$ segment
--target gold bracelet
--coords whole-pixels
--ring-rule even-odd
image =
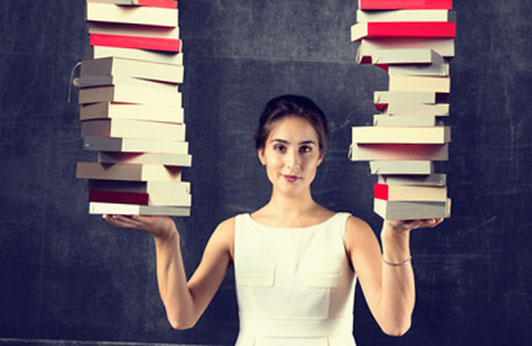
[[[398,263],[396,263],[390,262],[384,259],[384,257],[382,257],[382,259],[383,263],[384,263],[391,266],[396,266],[394,267],[400,266],[410,261],[411,261],[412,257],[411,255],[410,257]]]

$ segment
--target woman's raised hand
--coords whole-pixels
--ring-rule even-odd
[[[177,231],[174,221],[168,216],[149,216],[127,215],[111,215],[107,214],[102,217],[109,223],[117,227],[126,228],[132,228],[147,231],[151,233],[157,238],[165,239],[178,232]]]
[[[432,228],[443,222],[443,218],[432,218],[430,219],[408,220],[385,220],[385,224],[386,228],[388,228],[398,232],[408,231],[413,229],[424,228]]]

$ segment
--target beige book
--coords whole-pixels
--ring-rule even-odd
[[[167,91],[163,92],[159,90],[151,90],[147,88],[142,88],[124,85],[114,85],[110,86],[83,88],[79,89],[79,103],[84,104],[100,102],[131,103],[150,105],[157,105],[167,107],[173,107],[182,108],[182,100],[181,93],[176,91]]]
[[[375,198],[382,197],[381,199],[391,201],[411,201],[434,202],[446,202],[447,198],[447,188],[444,186],[411,186],[395,185],[377,184],[375,187]]]
[[[76,178],[81,179],[123,180],[130,181],[147,181],[151,180],[160,181],[181,181],[181,168],[177,167],[158,165],[126,164],[103,164],[95,162],[78,162],[77,165]]]
[[[446,174],[432,174],[430,175],[411,176],[395,175],[378,175],[378,183],[382,184],[393,185],[398,185],[431,186],[446,186]]]
[[[370,161],[370,170],[371,174],[386,174],[409,175],[429,175],[434,173],[434,166],[433,162],[429,161],[412,161],[403,160],[399,161]]]
[[[180,31],[179,27],[165,27],[149,26],[115,23],[97,22],[93,22],[88,24],[88,30],[89,34],[101,34],[125,36],[148,37],[152,38],[175,39],[180,39]]]
[[[389,49],[375,50],[368,54],[361,54],[360,47],[357,50],[356,59],[357,63],[382,64],[443,64],[444,62],[444,58],[432,49],[417,48]]]
[[[190,167],[192,162],[192,156],[188,154],[186,155],[182,155],[162,153],[135,153],[113,152],[98,152],[98,162],[103,163],[119,163],[142,164],[162,164],[168,166]]]
[[[189,143],[184,141],[168,141],[157,139],[134,138],[92,137],[84,137],[84,149],[91,151],[131,152],[137,153],[142,152],[168,153],[182,155],[188,155]]]
[[[83,121],[81,124],[81,137],[119,137],[138,138],[162,140],[177,141],[185,141],[185,124],[180,124],[124,119],[101,119],[96,120]]]
[[[157,26],[174,27],[178,26],[178,10],[165,8],[138,6],[140,7],[128,7],[118,6],[107,1],[97,0],[87,0],[86,15],[86,21],[92,21],[122,23],[148,25]]]
[[[86,77],[106,75],[123,75],[177,84],[183,81],[184,69],[183,65],[176,65],[152,62],[114,57],[102,58],[82,61],[80,69],[80,77]]]
[[[109,86],[116,85],[147,89],[151,91],[159,91],[165,93],[177,93],[178,89],[177,84],[161,82],[147,79],[140,78],[121,75],[102,75],[100,76],[90,76],[74,78],[73,85],[80,88],[94,87]]]
[[[91,180],[88,181],[88,190],[109,191],[121,192],[144,193],[156,193],[179,194],[190,194],[191,190],[190,182],[178,181],[148,181],[144,182],[132,181],[106,180]]]
[[[394,127],[425,127],[444,126],[443,122],[433,115],[427,115],[399,116],[383,114],[375,114],[373,118],[373,126]]]
[[[175,107],[163,107],[155,105],[104,102],[97,102],[99,103],[82,104],[80,107],[80,121],[98,119],[129,119],[177,123],[184,124],[184,109]]]
[[[425,115],[430,116],[445,117],[449,116],[450,109],[450,105],[442,103],[434,104],[410,103],[394,102],[388,104],[384,109],[384,113],[389,115],[400,116],[404,116]]]
[[[388,75],[402,75],[423,76],[446,77],[450,74],[449,63],[443,63],[439,64],[433,63],[434,64],[426,65],[415,64],[405,65],[388,65]]]
[[[352,139],[353,143],[364,144],[383,144],[387,143],[408,144],[442,144],[450,142],[450,127],[447,126],[443,127],[385,127],[364,126],[360,127],[352,127]]]
[[[132,215],[157,215],[180,216],[190,216],[190,207],[155,206],[149,206],[125,204],[112,203],[90,202],[89,205],[89,214],[109,214]]]
[[[356,21],[359,22],[456,22],[456,12],[451,10],[394,10],[372,11],[356,10]]]
[[[118,58],[138,60],[147,62],[176,65],[183,65],[183,53],[144,50],[140,49],[134,49],[114,47],[98,46],[91,46],[86,48],[85,55],[85,60],[115,57]]]
[[[450,93],[450,77],[443,77],[421,76],[399,75],[389,75],[389,91],[430,91],[440,93]]]
[[[444,161],[448,160],[448,144],[395,144],[361,144],[353,143],[350,147],[349,158],[353,161],[391,160],[419,160],[440,161]]]
[[[374,199],[374,211],[384,219],[397,220],[407,220],[450,217],[450,212],[451,200],[449,199],[445,202],[417,202],[395,201],[387,201],[378,199]]]
[[[359,48],[359,53],[363,56],[371,56],[372,52],[376,50],[389,49],[404,49],[408,48],[415,49],[419,48],[424,49],[431,49],[435,51],[444,58],[454,58],[455,52],[454,38],[406,38],[394,37],[392,38],[366,39],[361,40]]]
[[[432,104],[436,103],[438,99],[437,93],[433,92],[426,92],[392,91],[374,91],[374,103],[377,104],[402,103],[415,103],[424,104],[422,103]]]

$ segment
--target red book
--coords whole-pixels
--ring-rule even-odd
[[[452,9],[452,0],[359,0],[359,10],[385,10],[408,9]]]
[[[398,37],[409,38],[407,37],[428,38],[454,38],[456,35],[456,23],[448,22],[361,22],[352,26],[351,31],[351,37],[352,41],[359,41],[360,39],[377,38]]]
[[[93,46],[102,46],[137,49],[143,49],[161,51],[180,52],[181,48],[181,40],[179,39],[153,38],[149,37],[129,36],[100,34],[90,34],[90,44]]]
[[[173,0],[114,0],[115,4],[119,5],[132,6],[136,6],[155,7],[162,8],[177,9],[177,1]]]
[[[375,185],[374,183],[374,198],[378,199],[387,200],[388,200],[388,193],[389,191],[388,186],[389,185],[376,183]]]
[[[109,191],[89,190],[89,201],[94,202],[117,203],[128,204],[149,205],[149,194],[145,193],[122,192],[114,191]]]

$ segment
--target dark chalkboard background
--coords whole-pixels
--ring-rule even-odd
[[[82,151],[77,103],[66,103],[70,71],[88,45],[83,0],[1,0],[0,5],[0,143],[2,175],[0,194],[0,339],[4,344],[45,345],[93,345],[95,341],[231,345],[238,331],[234,286],[231,272],[198,325],[190,331],[173,331],[166,320],[155,282],[153,240],[141,231],[114,229],[97,216],[88,216],[86,180],[75,180],[75,162],[96,159],[93,153]],[[519,0],[454,1],[459,17],[456,58],[452,62],[452,115],[448,121],[454,131],[449,161],[439,168],[448,175],[454,215],[435,230],[416,231],[412,239],[417,286],[417,300],[412,329],[402,338],[387,337],[378,329],[357,287],[355,335],[359,345],[532,345],[532,290],[531,156],[532,30],[532,2]],[[354,59],[356,45],[349,42],[349,30],[357,5],[356,1],[322,0],[184,0],[179,3],[181,32],[184,43],[186,77],[182,89],[186,111],[187,135],[193,157],[193,167],[185,171],[185,179],[193,182],[193,217],[176,220],[181,233],[185,264],[189,275],[197,265],[210,233],[224,218],[259,208],[269,198],[270,186],[254,151],[252,136],[259,113],[267,100],[284,92],[309,95],[326,111],[330,122],[329,152],[313,186],[315,198],[330,209],[350,211],[368,221],[377,232],[382,221],[372,213],[372,182],[367,163],[352,163],[346,158],[352,126],[369,124],[373,113],[372,92],[386,89],[387,75],[376,67],[356,65]],[[89,343],[62,342],[52,340],[81,340]]]

